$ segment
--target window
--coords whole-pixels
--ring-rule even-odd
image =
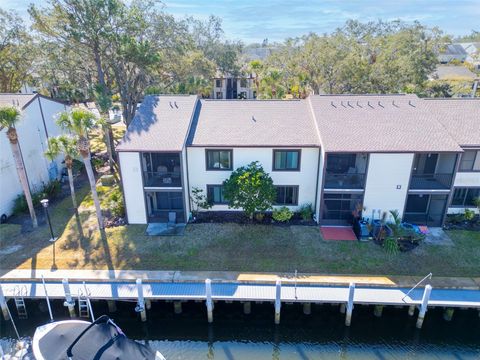
[[[232,170],[232,150],[206,150],[206,165],[207,170]]]
[[[459,171],[480,171],[480,150],[465,150],[463,154],[461,155],[461,159],[459,169]]]
[[[219,88],[222,87],[222,80],[220,79],[216,79],[215,82],[215,87]]]
[[[274,150],[273,170],[282,171],[300,171],[300,150]]]
[[[475,198],[480,198],[480,188],[455,188],[453,196],[451,205],[457,207],[473,207],[475,206],[474,202]]]
[[[225,200],[223,193],[223,186],[221,185],[207,185],[207,199],[210,204],[226,204],[229,202]]]
[[[223,93],[221,92],[216,92],[216,99],[222,99],[223,97]]]
[[[241,91],[238,97],[240,99],[247,99],[247,92],[245,91]]]
[[[297,186],[276,186],[277,194],[276,198],[275,205],[298,205],[298,193],[299,187]]]
[[[247,80],[246,78],[242,78],[240,81],[240,87],[245,88],[247,87]]]

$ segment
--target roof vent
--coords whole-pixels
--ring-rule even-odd
[[[178,106],[175,100],[174,104],[177,109],[178,109]]]
[[[256,120],[254,116],[252,114],[252,121],[256,122]]]
[[[380,103],[382,102],[378,101],[378,105],[383,108],[385,107]]]
[[[367,101],[367,105],[373,109],[374,108],[370,103],[370,101]]]
[[[394,100],[392,100],[392,105],[398,108],[399,106],[395,104]]]
[[[359,101],[356,102],[357,107],[362,108],[363,108],[359,103]]]
[[[336,108],[336,107],[333,102],[332,100],[331,102],[331,106],[335,108]]]
[[[173,107],[172,102],[170,100],[169,105],[172,109]]]
[[[415,107],[415,106],[411,101],[410,99],[408,103],[408,104],[413,107]]]
[[[344,101],[341,101],[341,105],[342,107],[346,107],[344,103],[342,102]]]
[[[347,105],[352,108],[355,108],[349,103],[351,102],[347,101]]]

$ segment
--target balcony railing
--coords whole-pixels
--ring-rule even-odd
[[[340,174],[330,173],[326,173],[324,188],[331,189],[363,189],[365,182],[365,173],[350,173]]]
[[[447,174],[438,173],[434,174],[412,174],[410,185],[410,189],[419,190],[446,190],[450,189],[452,184],[453,174]]]
[[[152,172],[144,171],[144,187],[182,187],[181,176],[181,172]]]

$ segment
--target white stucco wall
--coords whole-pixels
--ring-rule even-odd
[[[372,211],[376,209],[375,216],[378,219],[378,209],[381,213],[397,209],[402,217],[406,199],[414,154],[395,154],[385,153],[383,154],[370,154],[364,198],[364,205],[366,209],[364,212],[364,217],[371,217]],[[396,189],[398,185],[401,189]]]
[[[147,224],[147,219],[145,205],[144,191],[141,168],[140,157],[138,152],[119,152],[119,156],[121,172],[128,222],[131,224]]]
[[[30,186],[31,191],[34,192],[41,190],[43,184],[49,182],[49,162],[43,155],[47,147],[47,138],[37,97],[23,112],[22,117],[16,127],[24,163]],[[18,175],[15,166],[9,141],[6,136],[6,129],[3,129],[0,134],[0,214],[10,215],[15,198],[22,193],[22,188],[18,179]],[[57,114],[65,110],[66,107],[60,103],[46,99],[40,97],[46,126],[49,138],[61,134],[61,129],[57,126],[55,122]],[[62,157],[60,155],[56,161],[58,171],[57,173],[60,177],[62,165]]]
[[[269,173],[272,178],[275,185],[299,185],[298,206],[288,207],[292,210],[296,210],[300,206],[306,203],[311,203],[313,207],[315,204],[317,172],[318,170],[318,148],[301,148],[301,156],[300,171],[272,171],[273,152],[273,148],[233,148],[233,169],[246,165],[253,161],[259,161],[263,167],[265,171]],[[231,175],[231,171],[206,171],[205,147],[188,147],[189,193],[193,187],[202,188],[206,195],[207,185],[215,185],[220,184]],[[225,205],[214,205],[211,210],[234,210]]]
[[[455,177],[454,186],[455,187],[480,187],[480,172],[457,172]]]

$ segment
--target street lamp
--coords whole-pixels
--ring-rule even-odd
[[[46,218],[49,226],[51,237],[49,240],[52,243],[53,247],[53,263],[51,268],[52,272],[58,269],[55,261],[55,243],[57,239],[54,235],[53,230],[50,219],[48,210],[49,200],[47,199],[43,199],[40,201],[44,209]]]

